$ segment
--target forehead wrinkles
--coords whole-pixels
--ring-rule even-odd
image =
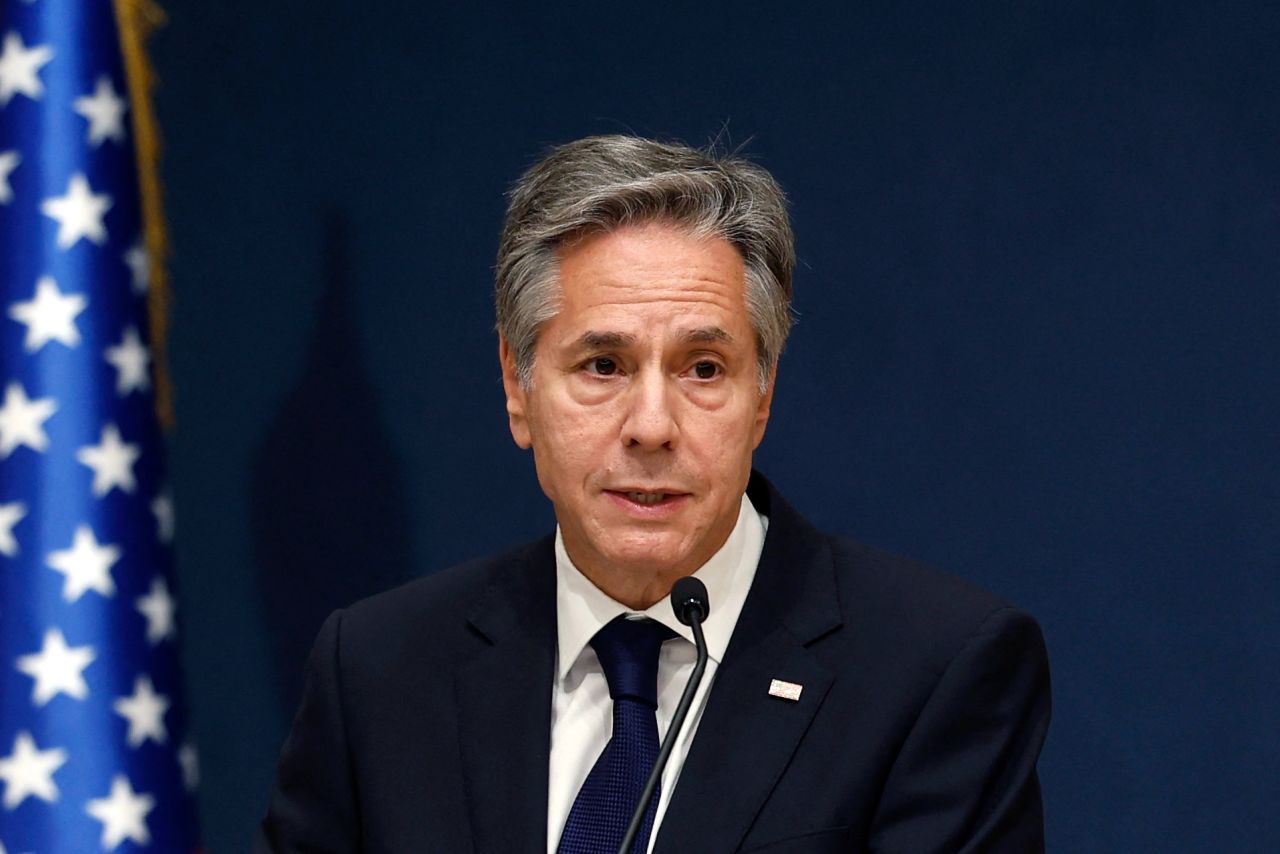
[[[734,286],[711,279],[697,279],[681,285],[654,283],[618,282],[602,282],[593,287],[572,287],[566,290],[563,301],[565,307],[576,311],[605,310],[615,307],[627,307],[649,304],[677,304],[691,308],[702,305],[728,312],[745,307],[745,295],[737,294]]]
[[[646,341],[685,344],[711,344],[732,345],[752,338],[749,318],[743,306],[732,306],[731,300],[710,298],[705,295],[691,295],[682,292],[679,296],[668,298],[660,296],[630,300],[604,300],[588,306],[577,306],[561,313],[548,328],[557,340],[567,344],[581,344],[592,341],[598,344],[608,340],[614,341],[613,346],[636,346]]]
[[[586,330],[639,332],[641,328],[719,326],[741,334],[751,324],[747,303],[745,265],[738,250],[722,238],[697,238],[678,230],[653,224],[595,236],[560,250],[558,277],[558,311],[550,325],[573,337]]]

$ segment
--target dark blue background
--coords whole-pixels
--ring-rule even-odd
[[[790,192],[798,236],[797,329],[782,363],[773,420],[758,462],[796,505],[825,527],[940,564],[1017,600],[1042,620],[1053,663],[1056,715],[1041,767],[1053,851],[1280,851],[1280,580],[1280,454],[1280,296],[1280,16],[1271,3],[888,4],[820,10],[770,3],[657,6],[168,2],[170,26],[156,39],[176,296],[172,345],[179,423],[173,446],[187,666],[203,763],[205,837],[214,852],[243,850],[262,807],[307,645],[326,611],[362,594],[547,531],[552,519],[525,457],[507,436],[490,309],[491,268],[506,186],[548,145],[590,133],[628,130],[700,143],[720,134],[768,166]]]

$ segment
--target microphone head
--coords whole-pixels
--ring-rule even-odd
[[[706,587],[700,580],[691,576],[686,576],[677,580],[673,586],[670,596],[672,606],[677,618],[685,625],[691,625],[696,611],[700,622],[706,619],[709,614],[709,602]]]

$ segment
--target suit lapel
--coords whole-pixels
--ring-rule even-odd
[[[481,635],[483,648],[459,669],[456,684],[464,779],[470,810],[475,851],[545,851],[551,692],[555,652],[555,598],[554,559],[550,539],[536,545],[524,565],[511,565],[468,616],[472,627]]]
[[[740,845],[781,776],[832,685],[833,675],[807,647],[842,624],[831,559],[825,540],[777,495],[764,479],[755,474],[747,491],[755,506],[769,516],[770,523],[757,574],[712,689],[657,839],[655,854],[678,854],[685,851],[716,852],[734,850]],[[804,686],[798,703],[768,695],[768,689],[773,678]]]
[[[842,623],[831,558],[824,538],[783,501],[766,481],[754,473],[747,494],[770,521],[760,565],[702,716],[697,733],[656,840],[655,854],[730,851],[740,846],[824,700],[834,678],[808,647]],[[476,851],[545,852],[551,700],[556,642],[555,574],[552,539],[534,545],[523,564],[513,563],[478,602],[468,616],[481,648],[459,668],[456,683],[463,772]],[[768,696],[769,681],[776,678],[804,685],[799,703]]]

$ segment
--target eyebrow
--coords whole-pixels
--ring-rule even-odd
[[[578,338],[575,344],[580,349],[613,349],[626,347],[635,343],[635,336],[619,332],[589,330]]]
[[[732,335],[720,327],[701,327],[681,332],[680,339],[682,343],[733,343],[734,339]]]
[[[588,330],[574,342],[577,348],[586,349],[621,349],[634,345],[637,339],[634,335],[613,331]],[[721,327],[712,326],[710,327],[699,327],[681,332],[678,339],[681,343],[689,344],[722,343],[728,344],[734,341],[733,336]]]

